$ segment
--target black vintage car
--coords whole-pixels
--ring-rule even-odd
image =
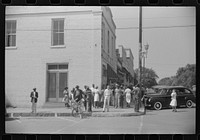
[[[146,101],[146,107],[150,107],[155,109],[158,110],[162,109],[163,108],[168,108],[170,107],[171,97],[172,90],[175,89],[177,94],[177,107],[184,106],[191,108],[193,105],[193,103],[196,103],[196,98],[192,91],[189,89],[182,86],[158,86],[154,89],[156,90],[155,93],[145,95]]]

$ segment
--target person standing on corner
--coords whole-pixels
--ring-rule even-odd
[[[63,98],[63,102],[65,103],[65,107],[70,107],[69,104],[69,96],[68,87],[65,87],[63,93],[64,97]]]
[[[120,93],[121,91],[120,98],[120,107],[123,108],[124,106],[124,88],[122,84],[120,87]]]
[[[140,93],[139,85],[138,85],[135,90],[135,95],[134,93],[135,96],[134,97],[135,103],[134,108],[135,112],[139,112],[139,93],[140,95],[139,91]]]
[[[92,95],[93,97],[91,89],[87,86],[86,87],[86,104],[87,102],[86,107],[87,105],[86,109],[87,107],[87,112],[92,112]]]
[[[95,89],[95,84],[92,84],[92,87],[90,89],[92,93],[92,105],[94,108],[94,101]]]
[[[119,86],[120,85],[116,84],[115,93],[115,108],[119,108],[120,106],[120,96],[121,92],[120,91]]]
[[[30,95],[32,104],[32,112],[30,113],[36,113],[36,105],[38,97],[38,91],[37,93],[36,88],[33,88],[33,90]]]
[[[100,108],[103,108],[104,98],[104,93],[105,87],[106,86],[102,85],[102,88],[100,92],[100,97],[99,95],[100,99],[99,98],[100,101]]]
[[[107,85],[107,87],[105,91],[104,92],[104,101],[103,112],[105,112],[105,108],[107,108],[107,112],[109,112],[109,109],[110,97],[112,93],[112,92],[109,85]]]
[[[175,89],[173,89],[171,95],[171,99],[170,106],[172,106],[172,112],[177,112],[176,108],[177,104],[176,96],[177,96]]]
[[[87,86],[85,84],[83,92],[83,97],[84,101],[83,104],[84,102],[85,111],[87,111],[87,99],[86,101],[87,97],[86,90],[87,90]]]
[[[93,91],[95,92],[94,99],[94,107],[97,108],[99,107],[99,96],[100,92],[98,88],[98,86],[95,87],[97,88]]]
[[[125,93],[126,99],[127,107],[130,108],[131,98],[131,90],[129,86],[125,89]]]

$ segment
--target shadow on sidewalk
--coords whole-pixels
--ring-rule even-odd
[[[10,121],[19,120],[19,118],[15,118],[5,117],[5,121]]]

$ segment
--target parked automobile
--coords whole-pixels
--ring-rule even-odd
[[[153,109],[159,110],[163,108],[168,108],[170,107],[171,97],[172,90],[175,89],[177,94],[177,107],[184,106],[191,108],[193,105],[193,103],[196,103],[196,99],[192,91],[189,89],[185,87],[181,86],[158,86],[156,92],[152,94],[147,94],[145,95],[146,101],[146,107],[155,108]]]

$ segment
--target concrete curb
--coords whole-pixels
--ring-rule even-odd
[[[131,112],[125,113],[127,112],[122,113],[118,112],[117,113],[113,112],[109,112],[93,113],[84,112],[83,115],[83,116],[92,117],[124,117],[137,116],[144,115],[144,112]],[[14,117],[72,117],[72,114],[70,113],[7,113],[9,118],[10,116],[11,118]]]

